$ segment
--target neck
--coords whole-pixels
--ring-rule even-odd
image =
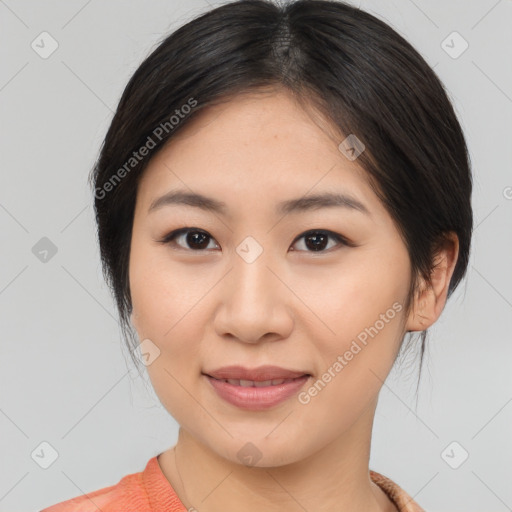
[[[243,510],[247,512],[257,512],[264,510],[269,512],[314,510],[320,512],[354,512],[362,510],[370,512],[396,512],[396,508],[382,490],[370,480],[368,469],[372,426],[376,403],[361,415],[350,430],[307,458],[291,464],[273,467],[248,467],[223,458],[199,441],[187,431],[181,428],[176,446],[159,455],[159,463],[164,474],[187,509],[208,512]]]

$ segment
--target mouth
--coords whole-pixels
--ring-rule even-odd
[[[225,401],[239,408],[256,411],[271,408],[285,401],[298,392],[312,376],[310,373],[282,368],[274,366],[266,366],[250,369],[239,366],[231,366],[212,371],[203,372],[203,376],[209,381],[210,388],[214,390],[216,395]]]

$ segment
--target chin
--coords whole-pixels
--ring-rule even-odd
[[[223,444],[216,442],[208,442],[207,446],[219,456],[233,463],[248,467],[270,468],[283,466],[295,463],[301,460],[307,455],[304,450],[297,450],[297,447],[300,443],[300,439],[293,439],[288,436],[285,444],[283,437],[271,439],[267,437],[269,430],[265,431],[267,432],[252,436],[246,431],[243,436],[231,438]]]

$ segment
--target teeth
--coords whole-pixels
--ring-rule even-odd
[[[235,379],[222,379],[223,381],[228,383],[232,385],[246,387],[265,387],[273,385],[278,385],[290,382],[296,379],[277,379],[262,381],[255,381],[247,380],[239,379],[241,380]]]
[[[272,381],[270,380],[266,380],[268,381],[261,381],[259,382],[255,381],[254,384],[255,387],[263,387],[272,385]]]

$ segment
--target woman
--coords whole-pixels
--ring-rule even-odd
[[[467,272],[472,227],[470,162],[462,130],[440,81],[421,56],[389,26],[369,14],[341,2],[300,0],[280,6],[266,0],[231,2],[196,18],[167,37],[136,71],[124,91],[92,175],[100,246],[105,275],[116,299],[124,331],[138,369],[146,368],[161,403],[180,425],[178,443],[149,461],[143,472],[127,475],[116,484],[47,508],[43,512],[146,511],[419,511],[423,510],[395,481],[369,468],[372,428],[379,392],[409,332],[422,333],[418,347],[422,361],[427,329],[439,318],[447,299]]]

